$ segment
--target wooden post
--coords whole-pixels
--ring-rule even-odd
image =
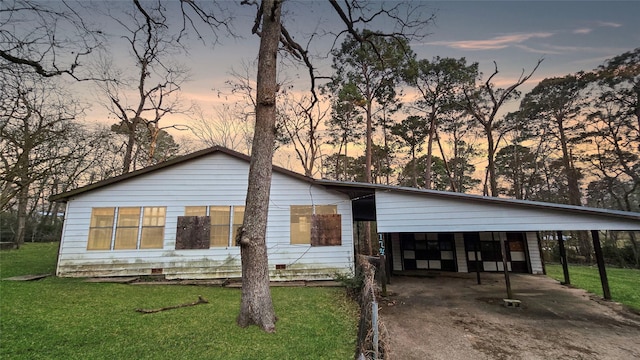
[[[564,280],[563,284],[568,285],[570,284],[570,280],[568,268],[568,264],[567,259],[565,246],[563,238],[562,231],[557,231],[557,240],[558,242],[561,259],[562,266],[563,268]]]
[[[381,284],[382,296],[386,297],[387,295],[387,280],[386,263],[386,259],[385,255],[380,254],[382,255],[379,255],[380,267],[380,280]]]
[[[592,230],[591,232],[594,248],[597,263],[603,291],[604,299],[611,300],[611,295],[605,267],[604,259],[600,241],[599,234],[598,230]]]
[[[500,240],[500,244],[502,256],[503,267],[507,292],[507,298],[509,299],[513,299],[512,289],[511,289],[509,273],[507,263],[507,257],[506,253],[508,249],[505,248],[505,244],[503,236],[499,236]]]
[[[481,286],[480,268],[481,262],[479,259],[479,254],[480,240],[478,237],[478,240],[474,243],[475,263],[476,272],[477,284]]]

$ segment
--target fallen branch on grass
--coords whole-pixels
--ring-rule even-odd
[[[209,302],[205,299],[200,295],[199,294],[198,299],[198,300],[194,302],[171,306],[161,308],[153,309],[136,309],[137,312],[145,313],[146,314],[151,313],[155,313],[163,311],[168,310],[185,307],[194,306],[200,304],[205,304]]]

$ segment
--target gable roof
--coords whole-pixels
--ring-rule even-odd
[[[235,158],[250,162],[251,157],[245,154],[240,153],[221,146],[212,147],[174,158],[161,163],[107,179],[62,193],[53,195],[49,197],[50,201],[64,202],[68,201],[71,197],[78,195],[107,186],[125,181],[132,178],[151,173],[180,164],[182,164],[207,156],[217,153],[225,154]],[[278,173],[312,183],[315,181],[314,179],[278,166],[273,165],[273,171]]]

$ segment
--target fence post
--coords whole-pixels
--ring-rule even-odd
[[[374,356],[374,360],[378,360],[379,354],[379,348],[378,344],[379,342],[378,319],[378,304],[374,296],[374,300],[372,302],[372,324],[373,336]]]

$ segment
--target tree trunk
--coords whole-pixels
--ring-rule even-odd
[[[428,117],[430,119],[429,126],[429,131],[427,143],[427,154],[425,172],[425,189],[432,189],[432,177],[433,179],[432,171],[433,163],[432,159],[433,153],[433,142],[435,134],[435,125],[436,119],[433,107],[432,106],[432,110]]]
[[[275,332],[276,317],[272,302],[269,284],[269,274],[266,241],[266,231],[272,170],[272,160],[274,148],[276,115],[275,101],[277,89],[276,76],[277,53],[281,30],[280,18],[281,0],[262,0],[262,30],[258,62],[257,85],[256,122],[253,141],[244,220],[238,239],[241,251],[242,273],[242,289],[240,313],[237,319],[238,326],[245,327],[255,324],[267,332]]]
[[[25,242],[26,232],[27,212],[27,208],[29,188],[29,183],[24,179],[20,181],[20,188],[18,192],[17,203],[17,228],[15,240],[16,247],[19,248]]]
[[[372,108],[371,101],[368,101],[366,108],[366,145],[365,156],[366,160],[365,169],[365,183],[372,183],[372,154],[373,150],[372,139],[373,134],[372,127]]]
[[[136,134],[135,133],[137,122],[132,121],[131,124],[127,123],[126,125],[129,131],[128,135],[128,139],[125,152],[123,161],[122,174],[125,174],[129,172],[131,168],[133,150],[136,139],[135,138]]]
[[[485,131],[487,135],[488,149],[488,162],[487,171],[489,179],[490,189],[490,196],[494,197],[498,197],[498,189],[496,176],[495,165],[495,152],[496,152],[494,140],[493,138],[492,127],[486,127]]]

